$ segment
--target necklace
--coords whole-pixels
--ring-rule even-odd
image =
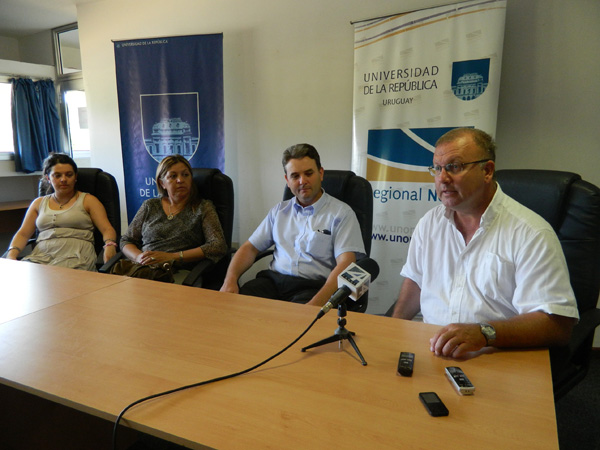
[[[169,214],[167,215],[167,219],[170,220],[171,220],[175,217],[173,216],[178,213],[183,207],[180,208],[173,212],[171,212],[171,206],[170,201],[168,205],[169,210]]]
[[[58,204],[59,208],[60,209],[61,209],[75,197],[76,193],[76,191],[67,201],[61,204],[58,200],[56,193],[53,193],[52,196],[55,202]]]

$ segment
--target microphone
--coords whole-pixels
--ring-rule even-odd
[[[329,300],[321,309],[318,315],[318,319],[337,306],[349,297],[355,301],[357,300],[369,289],[370,281],[376,279],[379,273],[379,266],[372,258],[364,258],[355,263],[351,263],[343,272],[338,275],[338,290],[333,294]]]

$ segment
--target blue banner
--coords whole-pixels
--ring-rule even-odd
[[[223,45],[223,34],[213,34],[118,41],[114,42],[117,87],[128,221],[132,220],[144,200],[158,196],[154,178],[158,163],[165,157],[172,154],[180,154],[186,157],[193,167],[217,168],[224,172]]]

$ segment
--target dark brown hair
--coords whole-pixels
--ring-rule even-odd
[[[48,157],[47,156],[43,163],[41,180],[42,188],[42,192],[45,192],[46,195],[53,193],[54,189],[51,184],[47,178],[50,174],[53,167],[57,164],[68,164],[72,166],[75,175],[77,175],[78,171],[77,165],[71,157],[64,153],[50,153]],[[77,188],[75,185],[75,191]]]
[[[284,169],[284,173],[287,173],[285,168],[288,162],[292,159],[301,159],[305,157],[308,157],[316,161],[317,169],[321,169],[320,157],[315,147],[309,144],[304,143],[302,144],[297,144],[289,147],[284,151],[282,160],[282,164]]]

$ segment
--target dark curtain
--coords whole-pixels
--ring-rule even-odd
[[[60,121],[56,103],[56,96],[53,80],[43,80],[35,82],[31,79],[19,78],[10,80],[12,84],[12,117],[15,153],[15,169],[19,172],[31,173],[42,169],[42,162],[50,152],[63,152],[60,138]]]

